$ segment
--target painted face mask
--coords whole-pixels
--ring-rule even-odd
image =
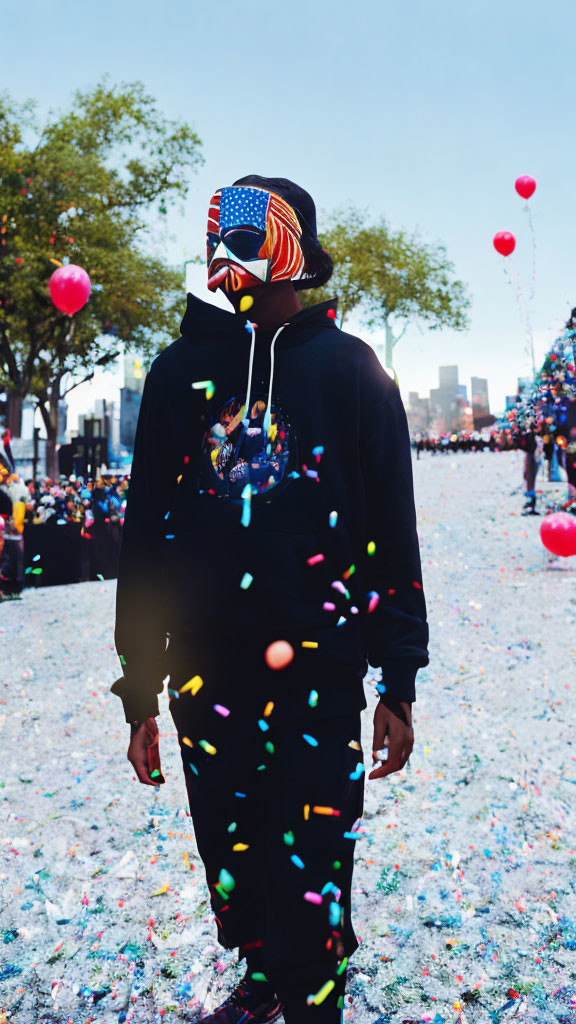
[[[305,261],[300,242],[302,230],[295,212],[280,196],[266,190],[249,186],[234,186],[219,189],[212,198],[209,210],[207,240],[208,287],[212,292],[221,287],[228,294],[280,280],[297,280],[303,275]]]

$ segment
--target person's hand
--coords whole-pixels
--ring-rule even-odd
[[[165,781],[161,771],[159,749],[159,734],[155,716],[151,717],[141,724],[137,730],[131,730],[130,742],[127,754],[128,759],[132,765],[140,782],[149,785],[158,786]],[[150,773],[156,770],[160,773],[152,778]]]
[[[381,760],[377,752],[384,748],[388,750],[388,759],[379,767],[373,769],[367,778],[372,779],[383,778],[402,769],[405,765],[412,751],[414,743],[414,732],[412,726],[412,706],[410,702],[400,701],[400,705],[404,710],[409,724],[405,725],[403,721],[381,702],[377,704],[374,717],[373,751],[372,756],[375,764]]]

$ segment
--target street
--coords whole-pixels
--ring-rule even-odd
[[[414,466],[424,583],[431,631],[431,664],[419,673],[414,711],[415,747],[407,768],[386,780],[367,782],[362,834],[356,845],[354,924],[362,943],[350,963],[345,1021],[355,1024],[399,1024],[403,1021],[576,1023],[576,746],[574,742],[576,658],[576,560],[548,556],[538,537],[540,518],[520,516],[523,500],[520,453],[424,455]],[[201,862],[196,851],[177,745],[165,693],[161,699],[160,746],[166,785],[157,791],[137,784],[126,756],[129,732],[119,701],[107,691],[121,671],[113,645],[114,581],[24,591],[23,598],[0,605],[1,664],[0,725],[3,759],[0,785],[2,830],[1,888],[0,1021],[15,1024],[73,1024],[191,1020],[218,1005],[242,972],[233,955],[217,946]],[[366,764],[371,763],[371,713],[377,698],[371,672],[365,681],[368,702],[363,737]]]

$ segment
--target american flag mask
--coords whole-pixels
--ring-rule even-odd
[[[280,280],[295,280],[303,277],[305,261],[300,242],[302,230],[295,211],[284,199],[274,193],[253,186],[233,186],[219,189],[211,199],[208,218],[207,238],[208,287],[212,292],[221,286],[228,294]]]

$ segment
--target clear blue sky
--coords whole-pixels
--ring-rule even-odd
[[[538,354],[542,354],[576,302],[574,207],[576,79],[574,57],[576,10],[573,0],[465,3],[460,0],[389,2],[233,0],[210,4],[189,0],[116,0],[9,3],[2,0],[2,85],[17,98],[36,97],[45,108],[66,105],[74,88],[91,86],[106,72],[114,82],[142,80],[169,116],[191,120],[203,141],[206,164],[194,178],[183,216],[170,219],[170,237],[158,241],[175,261],[203,248],[207,202],[214,189],[248,173],[288,176],[307,188],[316,199],[321,227],[334,207],[351,202],[401,228],[418,228],[427,241],[442,241],[473,296],[472,327],[466,334],[409,331],[396,352],[402,393],[434,387],[439,363],[459,363],[461,381],[468,384],[470,375],[488,376],[492,406],[501,408],[519,373],[528,371],[524,332],[514,295],[490,242],[495,231],[506,228],[517,234],[516,266],[528,292],[531,274],[530,236],[523,203],[514,190],[515,177],[528,172],[539,182],[532,204],[537,245],[536,289],[532,315]]]

